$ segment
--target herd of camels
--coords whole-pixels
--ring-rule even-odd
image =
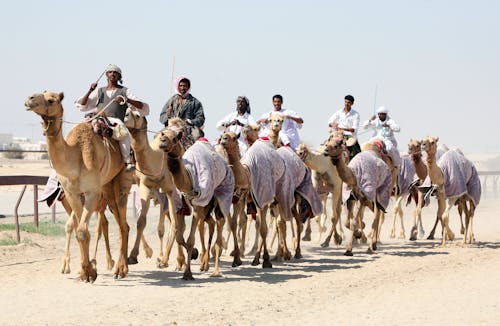
[[[167,267],[174,241],[178,244],[176,269],[183,272],[183,279],[192,281],[191,261],[199,256],[194,242],[197,228],[201,245],[201,271],[208,271],[210,256],[216,261],[212,276],[220,276],[220,256],[232,237],[232,267],[240,266],[244,256],[249,216],[254,217],[256,231],[252,264],[272,268],[269,249],[277,238],[276,260],[285,260],[293,258],[301,258],[301,240],[311,240],[311,219],[316,218],[321,238],[326,231],[327,197],[331,197],[331,225],[321,246],[328,247],[332,238],[336,246],[345,241],[345,255],[352,256],[354,239],[367,244],[369,253],[376,251],[381,228],[391,196],[395,198],[391,237],[395,236],[395,226],[398,215],[401,222],[400,238],[405,238],[402,207],[405,201],[415,201],[414,221],[409,240],[422,236],[421,212],[433,195],[438,202],[435,225],[427,239],[433,239],[437,224],[442,225],[442,245],[456,237],[448,225],[450,211],[456,204],[459,212],[464,243],[474,242],[473,217],[481,195],[479,176],[472,163],[458,150],[449,150],[441,154],[438,148],[438,138],[434,137],[411,141],[400,168],[396,169],[380,142],[363,143],[362,151],[350,160],[342,135],[332,133],[317,151],[302,144],[294,151],[279,144],[278,134],[283,123],[283,116],[271,115],[269,138],[259,139],[259,126],[246,126],[242,133],[250,146],[244,155],[240,155],[237,134],[225,132],[216,147],[201,139],[188,148],[184,146],[183,120],[171,119],[168,127],[158,132],[151,143],[148,139],[146,118],[127,111],[125,123],[129,131],[138,169],[134,172],[126,171],[116,141],[96,134],[89,123],[78,123],[64,139],[62,132],[63,116],[63,93],[44,92],[30,96],[25,103],[26,108],[41,117],[49,155],[65,194],[64,206],[69,216],[66,226],[66,246],[61,269],[63,273],[70,273],[70,238],[74,231],[80,248],[80,279],[86,282],[94,282],[97,277],[96,260],[97,243],[102,233],[105,238],[108,270],[114,269],[114,278],[126,277],[130,264],[136,264],[141,242],[147,258],[152,256],[152,251],[143,234],[151,199],[160,202],[158,233],[160,239],[159,268]],[[126,217],[127,199],[135,177],[142,206],[137,223],[137,233],[132,250],[128,254],[129,228]],[[108,206],[119,227],[120,248],[117,262],[113,260],[110,252],[107,221],[104,212]],[[90,234],[88,228],[90,217],[97,212],[98,219],[93,256],[90,258]],[[366,207],[373,212],[374,217],[370,232],[365,236],[363,217]],[[291,228],[293,243],[292,249],[287,244],[287,221],[295,221]],[[186,217],[192,213],[192,222],[186,239]],[[166,217],[170,223],[165,244],[164,239]],[[347,209],[347,218],[341,224],[341,209]],[[208,226],[208,241],[205,240],[205,222]],[[265,219],[269,210],[272,224]],[[226,239],[223,232],[225,223],[227,228]]]

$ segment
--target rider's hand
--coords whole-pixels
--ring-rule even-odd
[[[97,82],[95,82],[91,84],[89,90],[89,92],[91,92],[95,90],[97,86]]]

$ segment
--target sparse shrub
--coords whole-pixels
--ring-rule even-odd
[[[5,150],[11,150],[13,151],[5,152],[4,151],[3,156],[8,159],[24,159],[24,153],[22,152],[20,147],[16,144],[11,144],[7,146],[6,146]]]

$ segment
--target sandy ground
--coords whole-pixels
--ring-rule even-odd
[[[181,274],[174,271],[174,256],[170,260],[171,266],[165,270],[157,269],[154,259],[146,259],[141,251],[138,265],[130,266],[129,276],[122,280],[113,280],[111,272],[106,270],[103,246],[98,249],[98,278],[93,285],[77,281],[79,250],[73,238],[72,251],[71,274],[61,274],[59,270],[65,239],[23,233],[21,238],[30,240],[20,245],[0,247],[0,325],[66,325],[70,324],[133,325],[207,324],[211,325],[312,324],[380,324],[389,325],[412,324],[426,325],[433,324],[457,325],[497,324],[500,317],[500,202],[494,194],[486,194],[476,211],[475,226],[476,244],[462,246],[457,211],[452,212],[451,225],[459,240],[442,248],[439,241],[420,240],[415,242],[388,238],[392,214],[388,215],[382,231],[382,243],[377,254],[366,254],[366,245],[354,247],[354,257],[344,257],[344,247],[321,248],[316,241],[317,233],[314,224],[313,241],[303,244],[303,259],[274,264],[274,268],[270,270],[250,266],[250,258],[246,257],[241,267],[231,269],[231,259],[227,254],[223,255],[222,270],[224,278],[209,278],[210,272],[199,273],[199,260],[193,263],[195,281],[187,282],[180,280]],[[17,174],[48,175],[48,163],[9,163],[1,162],[0,175]],[[0,219],[0,223],[10,223],[19,187],[2,187],[0,191],[1,212],[7,212],[7,218]],[[156,232],[158,209],[153,207],[148,215],[147,237],[156,254],[158,247]],[[424,229],[429,232],[434,220],[435,209],[434,205],[423,211]],[[115,223],[110,224],[112,250],[116,256],[118,244]],[[405,208],[405,225],[408,238],[412,219],[412,207]],[[22,221],[32,221],[33,208],[29,201],[22,208],[25,213]],[[135,220],[130,216],[131,238],[135,238]],[[58,220],[65,220],[65,216],[58,206]],[[41,209],[44,218],[49,219],[48,209]],[[368,226],[371,222],[371,212],[367,217]]]

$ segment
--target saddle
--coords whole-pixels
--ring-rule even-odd
[[[96,117],[96,113],[90,113],[86,115],[85,114],[85,118],[89,119],[88,122],[92,127],[93,130],[95,134],[99,135],[102,137],[112,138],[113,134],[113,128],[116,124],[110,122],[108,118],[106,116],[100,115]]]

